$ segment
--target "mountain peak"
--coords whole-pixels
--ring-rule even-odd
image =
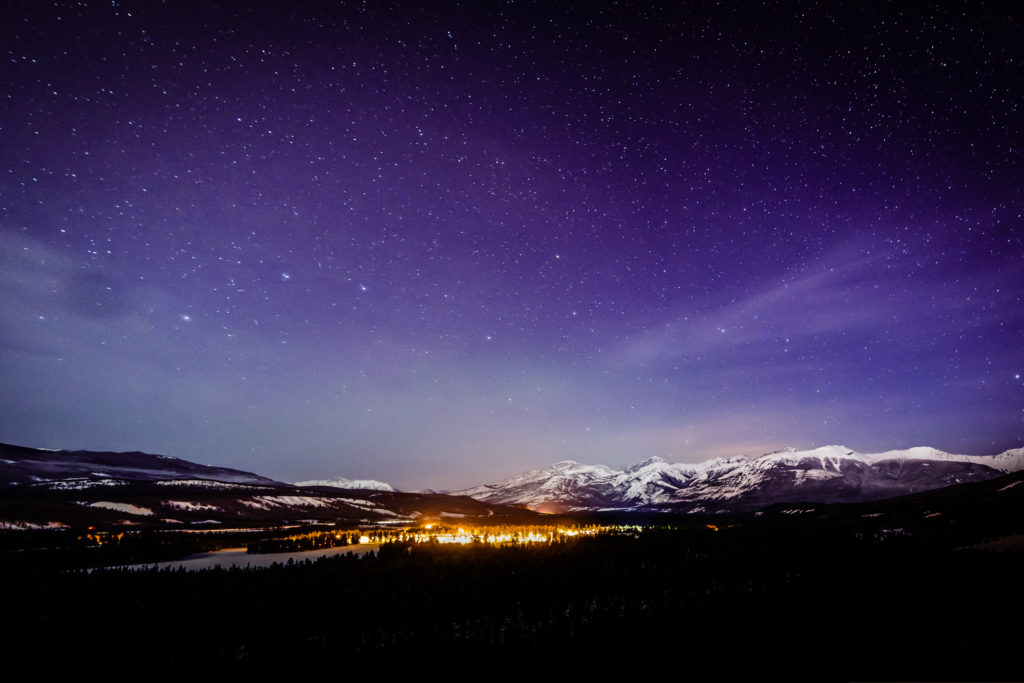
[[[626,468],[624,472],[631,473],[636,472],[646,467],[657,464],[669,464],[666,460],[657,456],[653,456],[633,464]]]
[[[577,461],[569,459],[566,459],[555,463],[550,466],[551,468],[564,469],[564,468],[581,466],[581,463]]]

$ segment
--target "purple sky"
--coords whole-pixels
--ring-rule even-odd
[[[277,3],[275,10],[179,2],[43,3],[7,2],[0,28],[0,388],[0,441],[43,447],[158,452],[289,480],[340,475],[384,479],[402,488],[467,486],[567,458],[619,467],[654,454],[675,461],[838,442],[864,452],[925,444],[961,453],[989,453],[1024,444],[1024,57],[1020,17],[975,3],[942,3],[919,13],[895,4],[757,8],[741,3],[655,8],[639,3],[342,3]]]

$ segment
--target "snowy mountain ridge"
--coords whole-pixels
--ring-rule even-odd
[[[791,448],[759,455],[711,459],[700,463],[670,463],[659,457],[648,458],[619,471],[603,465],[588,465],[569,460],[511,477],[504,481],[454,492],[488,502],[519,505],[542,511],[651,509],[696,511],[710,504],[722,511],[755,507],[785,501],[843,502],[878,499],[971,481],[977,481],[1024,469],[1024,448],[1011,449],[994,456],[955,455],[927,447],[864,454],[838,444],[802,451]]]
[[[368,479],[350,479],[340,477],[333,479],[299,481],[301,482],[294,482],[294,486],[307,487],[328,486],[342,489],[371,490],[387,491],[394,492],[395,490],[390,484],[376,480]]]

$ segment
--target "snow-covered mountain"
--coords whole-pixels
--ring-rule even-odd
[[[295,482],[295,486],[306,487],[314,487],[323,486],[353,490],[368,490],[395,491],[395,489],[388,483],[370,479],[356,479],[356,480],[339,477],[338,478],[327,480],[311,480]]]
[[[602,507],[616,504],[609,483],[619,473],[603,465],[586,465],[568,459],[548,467],[523,473],[498,484],[480,486],[465,490],[452,492],[453,495],[466,495],[482,501],[508,500],[513,504],[525,506],[543,511],[553,511],[562,505],[571,509]]]
[[[846,502],[879,499],[973,481],[979,481],[1024,469],[1024,448],[1013,449],[994,456],[962,456],[922,447],[871,454],[858,453],[843,446],[828,446],[806,451],[790,449],[754,457],[717,458],[696,464],[672,464],[655,456],[619,471],[603,466],[564,461],[496,483],[453,492],[493,503],[523,505],[539,511],[621,509],[724,511],[750,509],[778,502]]]

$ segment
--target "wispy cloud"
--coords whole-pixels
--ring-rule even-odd
[[[751,275],[751,279],[761,285],[745,297],[710,311],[681,310],[659,325],[631,338],[611,352],[611,361],[633,365],[683,358],[696,358],[729,349],[746,347],[756,353],[759,347],[781,348],[853,334],[911,339],[941,333],[955,315],[957,330],[999,323],[995,311],[1004,311],[1006,307],[990,305],[994,298],[1012,296],[1015,286],[1008,275],[995,272],[956,273],[950,268],[934,264],[926,268],[905,255],[888,254],[855,241],[832,250],[819,259],[781,276]],[[955,276],[958,292],[967,289],[979,293],[974,297],[946,298],[945,291]],[[970,289],[963,286],[964,278],[974,283]]]

